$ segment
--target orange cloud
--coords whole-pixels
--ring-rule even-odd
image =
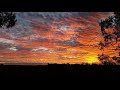
[[[105,18],[113,13],[107,14],[97,13],[97,12],[92,15],[93,16],[81,17],[70,17],[60,21],[51,21],[51,24],[47,24],[35,23],[37,22],[32,23],[34,28],[32,31],[34,33],[31,35],[22,37],[15,40],[13,41],[17,44],[15,45],[19,45],[23,48],[27,48],[31,49],[29,51],[25,50],[17,51],[18,52],[12,51],[2,51],[1,49],[0,56],[0,61],[3,62],[9,62],[28,63],[71,63],[69,64],[78,63],[76,64],[85,63],[99,63],[97,56],[98,54],[103,52],[98,48],[97,45],[103,38],[101,33],[100,28],[98,23],[100,18]],[[68,44],[66,45],[60,45],[59,42],[64,42],[68,40],[74,40],[79,43],[83,44],[83,46],[78,45],[73,46]],[[111,55],[114,55],[111,50],[106,50],[107,51],[103,51]],[[42,50],[45,49],[46,51]],[[41,46],[42,48],[42,49],[40,48]]]

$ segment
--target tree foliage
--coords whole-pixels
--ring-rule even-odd
[[[16,18],[16,14],[11,12],[0,12],[0,28],[4,27],[9,28],[13,27],[16,23],[17,19]]]
[[[111,46],[109,45],[113,45],[113,41],[114,42],[118,43],[120,38],[120,12],[114,12],[114,15],[113,16],[109,16],[109,17],[103,20],[101,20],[99,24],[101,28],[102,35],[104,39],[104,43],[100,41],[101,42],[97,45],[101,46],[101,49],[105,49],[103,48],[107,46],[105,45]],[[119,58],[115,56],[114,55],[114,59],[112,56],[112,60],[115,61],[120,61],[120,57]],[[110,63],[110,60],[106,59],[105,60],[105,64],[108,64],[108,61],[110,65],[111,62],[112,63],[111,61]],[[107,29],[111,29],[114,31],[112,33],[108,33],[107,30]],[[104,56],[102,55],[98,57],[101,62],[100,57]],[[113,50],[119,50],[117,48],[118,48],[117,46],[116,48],[116,49]],[[120,55],[120,51],[119,54]]]

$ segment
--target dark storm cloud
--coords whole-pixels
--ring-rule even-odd
[[[0,50],[4,50],[17,51],[25,50],[30,51],[32,49],[30,48],[25,48],[21,46],[9,43],[1,43],[0,41]]]
[[[69,25],[70,23],[64,19],[70,19],[71,21],[71,18],[69,17],[76,17],[74,18],[80,17],[87,18],[89,16],[94,16],[95,14],[95,12],[16,12],[17,22],[17,24],[15,25],[16,26],[9,29],[0,29],[0,32],[4,32],[10,34],[12,38],[16,38],[25,36],[29,36],[29,35],[33,34],[33,31],[36,27],[41,28],[43,27],[40,26],[36,26],[38,25],[33,24],[34,22],[38,24],[42,24],[41,23],[45,25],[49,25],[48,26],[53,24],[54,25],[59,26],[57,27],[61,27],[61,25]],[[74,21],[80,23],[86,24],[89,22],[82,22],[81,20],[77,19],[73,20],[72,18],[72,21]],[[52,23],[53,20],[59,21],[62,20],[64,21],[61,23],[57,22],[59,23]],[[49,28],[44,28],[43,26],[44,31],[45,30],[49,30]]]
[[[18,12],[17,15],[18,19],[22,19],[23,21],[28,22],[23,24],[31,25],[29,24],[32,22],[40,23],[48,25],[51,24],[51,20],[54,21],[52,20],[60,21],[58,20],[63,20],[67,18],[68,20],[68,18],[71,19],[68,17],[77,17],[75,18],[80,17],[85,17],[89,16],[93,14],[92,12]],[[80,21],[76,19],[78,22]],[[41,20],[38,19],[42,18],[41,19]]]
[[[72,17],[81,16],[85,17],[83,16],[87,16],[91,14],[90,12],[21,12],[17,14],[20,14],[18,15],[24,18],[25,16],[25,18],[30,17],[41,18],[51,20],[60,20],[71,16]]]
[[[35,22],[37,22],[35,23],[42,24],[50,26],[48,25],[54,25],[58,27],[58,29],[62,26],[66,25],[69,26],[70,26],[70,22],[66,21],[66,19],[68,19],[72,21],[74,20],[71,20],[71,17],[76,17],[74,18],[80,17],[84,17],[85,18],[90,15],[92,14],[89,12],[83,12],[85,13],[81,12],[27,12],[22,15],[21,13],[19,14],[23,17],[24,15],[24,18],[28,18],[29,16],[29,20],[32,22],[30,23]],[[45,28],[37,25],[36,24],[32,24],[32,27],[37,28],[42,28],[44,31]],[[76,19],[73,21],[80,23],[82,22],[78,19]],[[57,21],[57,23],[53,23],[53,21]],[[62,21],[62,23],[59,23],[59,21]],[[47,28],[45,29],[49,29],[51,27]],[[39,19],[36,19],[37,18]]]

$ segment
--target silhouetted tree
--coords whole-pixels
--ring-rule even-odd
[[[17,20],[16,18],[16,14],[11,12],[0,12],[0,28],[4,27],[9,28],[14,26]]]
[[[105,46],[105,45],[101,40],[98,45],[100,46],[100,50],[103,50]]]
[[[115,65],[117,64],[111,61],[105,61],[101,63],[104,65]]]
[[[107,43],[108,42],[112,42],[116,41],[117,44],[119,41],[118,39],[120,38],[120,12],[114,12],[114,15],[113,16],[109,16],[109,17],[103,20],[101,20],[99,24],[101,28],[102,35],[104,39],[105,44],[106,42],[107,44],[109,46],[108,44],[112,44],[111,43]],[[104,63],[105,65],[108,64],[113,64],[114,66],[114,63],[108,59],[104,59],[105,61],[101,63]],[[111,29],[113,29],[113,33],[112,34],[107,32],[106,30],[110,28]],[[97,44],[103,48],[106,46],[106,45],[101,42],[99,44]],[[116,60],[120,60],[115,56],[112,58],[114,62],[115,59]],[[120,51],[118,55],[119,57],[120,55]],[[101,61],[100,57],[98,57],[100,61]],[[119,49],[115,49],[113,50],[117,50]],[[119,48],[118,46],[117,48]]]

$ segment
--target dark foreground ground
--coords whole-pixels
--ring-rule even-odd
[[[57,80],[57,81],[59,80],[63,81],[67,80],[65,81],[72,80],[82,80],[80,81],[89,80],[120,80],[120,66],[108,65],[103,66],[99,65],[73,65],[61,64],[63,65],[55,64],[50,64],[48,65],[39,65],[35,66],[23,65],[0,65],[0,80],[28,80],[26,81],[30,80],[37,81],[35,80],[40,81],[38,80],[46,81],[46,80],[50,81]]]

